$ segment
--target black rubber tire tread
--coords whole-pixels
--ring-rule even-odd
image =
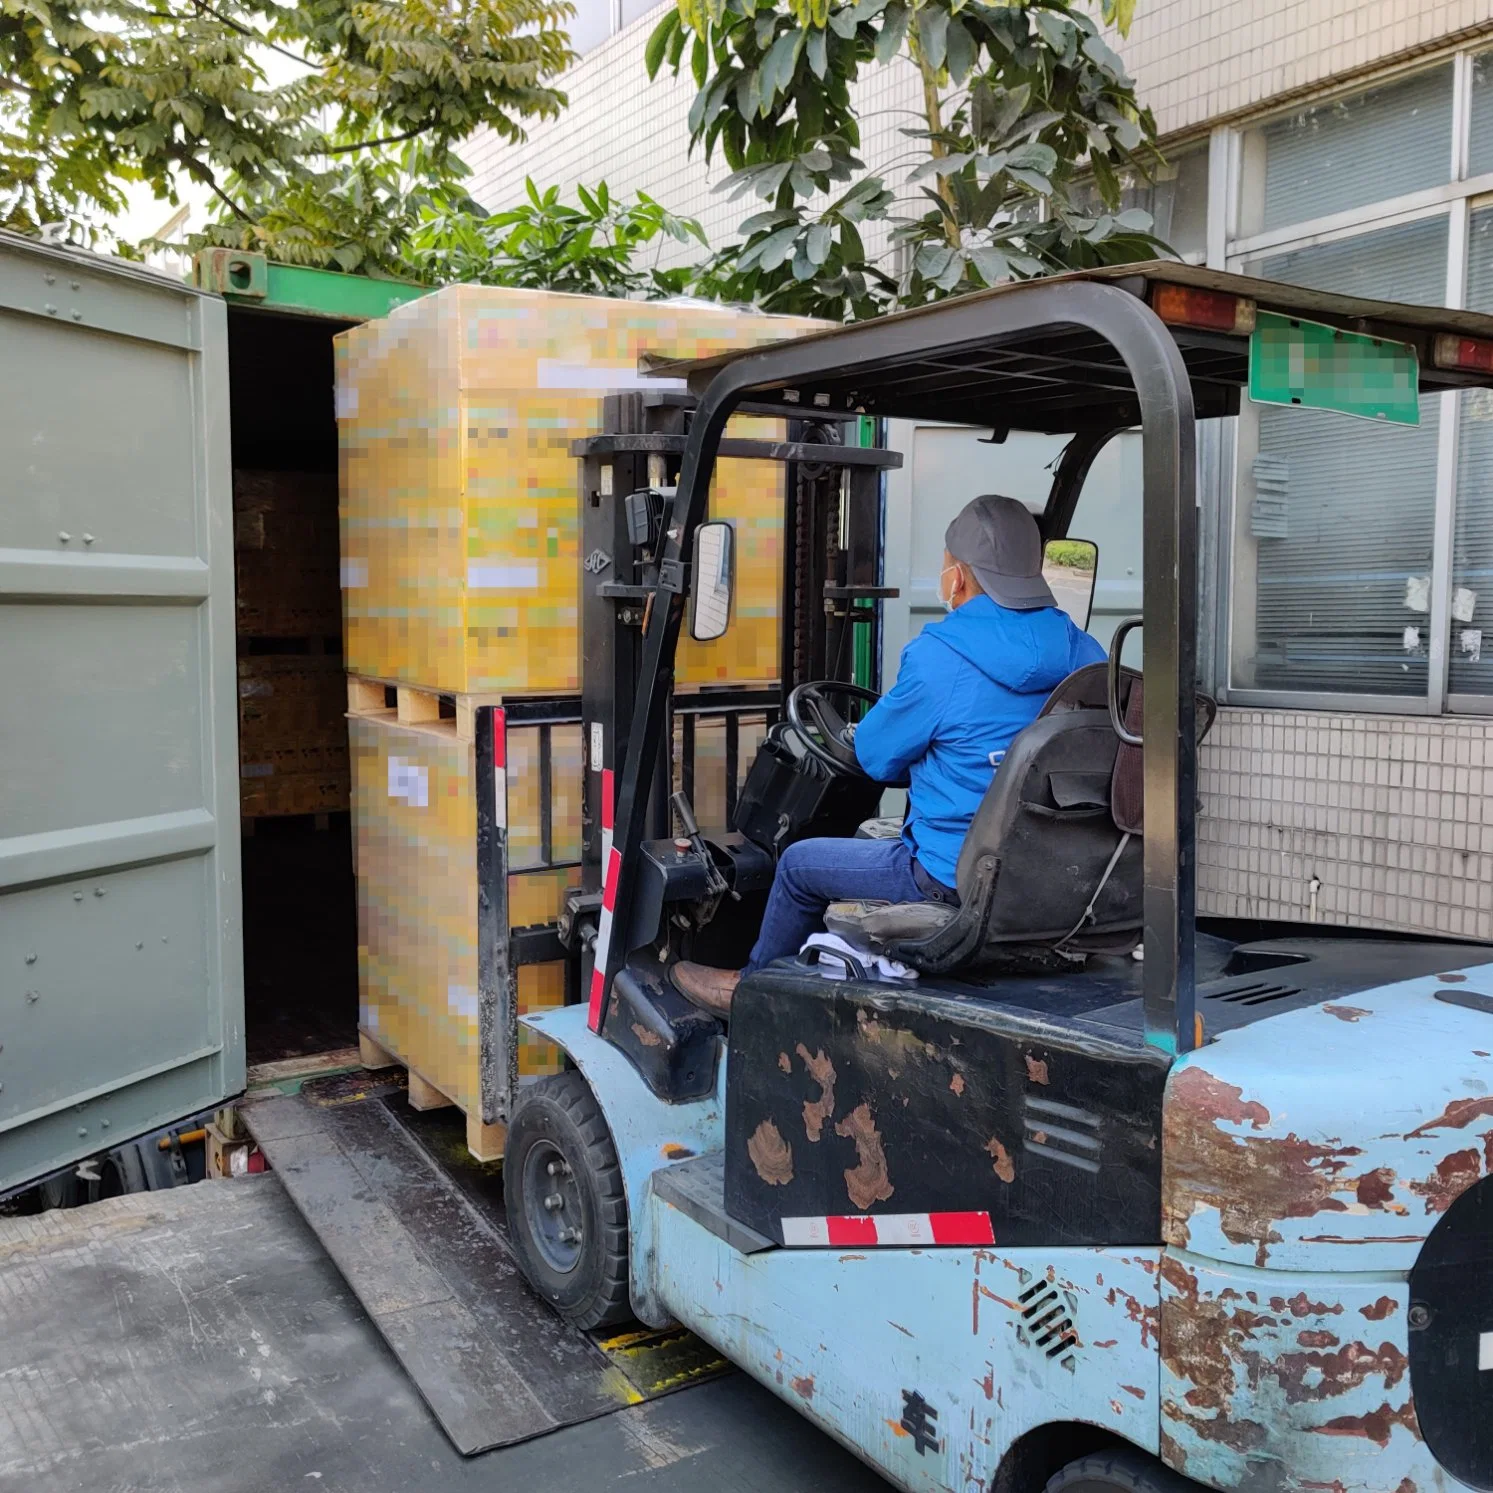
[[[1118,1447],[1081,1457],[1060,1470],[1048,1480],[1042,1493],[1203,1493],[1201,1485],[1166,1467],[1152,1456],[1133,1447]]]
[[[527,1281],[563,1316],[582,1331],[632,1320],[629,1284],[629,1236],[626,1198],[620,1166],[607,1123],[583,1074],[573,1070],[544,1078],[523,1090],[509,1124],[504,1163],[505,1202],[510,1244]],[[530,1135],[546,1137],[560,1148],[590,1196],[598,1229],[588,1229],[582,1263],[567,1276],[555,1276],[530,1247],[521,1196],[523,1149]]]

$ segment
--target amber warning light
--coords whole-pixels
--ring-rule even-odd
[[[1161,320],[1171,325],[1243,335],[1251,334],[1255,327],[1256,304],[1251,300],[1222,292],[1175,284],[1158,284],[1152,289],[1151,306]]]
[[[1493,340],[1466,337],[1455,334],[1440,334],[1435,338],[1433,358],[1436,367],[1486,373],[1493,373]]]

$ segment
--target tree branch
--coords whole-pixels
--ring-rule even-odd
[[[434,127],[434,121],[391,136],[373,140],[328,147],[313,153],[320,155],[336,155],[398,143],[411,139],[426,133]]]
[[[303,57],[271,41],[256,31],[237,22],[203,0],[191,0],[196,9],[211,15],[229,28],[249,39],[307,68],[316,69],[317,65]]]
[[[16,80],[0,77],[0,87],[25,94],[33,98],[40,98],[44,96],[40,90],[24,84]]]

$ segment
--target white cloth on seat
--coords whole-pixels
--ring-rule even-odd
[[[864,970],[867,978],[885,981],[916,981],[919,973],[905,964],[887,957],[860,950],[839,935],[827,932],[811,934],[800,951],[801,958],[811,950],[817,951],[819,973],[825,978],[846,979],[854,967]]]

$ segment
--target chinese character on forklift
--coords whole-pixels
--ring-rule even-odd
[[[683,1323],[905,1489],[1093,1493],[1332,1488],[1390,1493],[1493,1486],[1493,950],[1408,939],[1234,935],[1195,916],[1197,754],[1216,707],[1196,689],[1195,421],[1236,415],[1244,394],[1395,420],[1421,395],[1493,384],[1493,317],[1353,299],[1160,262],[1013,285],[872,322],[664,370],[694,396],[656,543],[611,584],[613,631],[585,639],[617,697],[585,699],[617,771],[566,932],[586,1000],[524,1019],[568,1054],[570,1069],[522,1089],[508,1130],[507,1205],[515,1249],[532,1284],[575,1323]],[[1064,680],[996,765],[957,862],[957,902],[831,905],[825,920],[847,951],[837,962],[777,958],[740,980],[725,1023],[679,997],[667,972],[680,957],[725,969],[743,964],[779,856],[803,837],[862,835],[888,785],[868,779],[843,728],[877,683],[853,675],[857,628],[874,640],[881,581],[879,473],[896,458],[807,431],[807,412],[830,429],[900,417],[1068,436],[1039,525],[1047,542],[1064,541],[1085,475],[1108,439],[1138,426],[1143,457],[1144,613],[1123,625],[1110,658]],[[730,618],[732,529],[703,519],[728,416],[746,407],[790,422],[781,678],[760,748],[722,823],[697,823],[686,792],[669,821],[677,721],[706,707],[673,689],[687,591],[692,637],[720,637]],[[1144,675],[1118,663],[1123,634],[1144,621]]]

